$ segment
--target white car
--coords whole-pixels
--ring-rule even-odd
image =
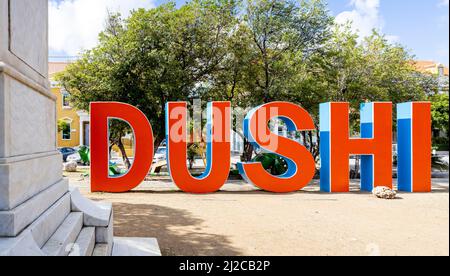
[[[166,147],[159,147],[154,156],[153,163],[157,163],[163,161],[167,159],[166,157],[167,149]]]
[[[66,161],[69,162],[81,163],[82,160],[80,155],[78,152],[68,156]]]

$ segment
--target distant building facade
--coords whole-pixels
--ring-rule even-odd
[[[65,68],[71,63],[65,62],[49,62],[49,79],[51,83],[51,93],[56,96],[57,100],[56,103],[57,107],[56,112],[58,125],[63,122],[64,127],[59,129],[57,133],[57,146],[60,148],[66,147],[75,148],[82,146],[90,146],[90,115],[87,111],[75,109],[70,101],[70,93],[63,88],[59,83],[54,80],[56,74],[65,70]],[[128,157],[134,156],[133,136],[129,134],[122,138]],[[112,149],[120,155],[120,151],[116,146]]]
[[[54,80],[54,76],[58,73],[63,71],[69,63],[65,62],[49,62],[49,76],[51,84],[51,91],[57,98],[57,109],[56,111],[58,123],[64,122],[65,127],[59,130],[57,134],[57,143],[58,147],[67,147],[90,146],[90,120],[88,112],[79,110],[73,107],[70,101],[70,95],[59,83]]]
[[[444,93],[449,93],[449,68],[444,66],[443,64],[440,64],[433,61],[424,61],[420,60],[415,62],[415,66],[419,72],[430,74],[434,76],[438,79],[439,85],[439,93],[443,94]]]
[[[431,61],[416,61],[415,64],[416,67],[419,72],[431,74],[437,78],[439,86],[439,94],[449,94],[449,68],[441,64]],[[448,133],[440,129],[433,129],[433,138],[444,137],[448,137]]]

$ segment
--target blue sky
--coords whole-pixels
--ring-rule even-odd
[[[337,22],[353,21],[354,29],[364,36],[370,33],[371,28],[379,29],[391,40],[402,44],[410,50],[418,59],[431,60],[449,65],[449,0],[328,0],[330,12],[337,17]],[[106,9],[118,10],[126,15],[128,10],[137,7],[153,7],[165,2],[167,2],[163,0],[50,0],[50,56],[75,56],[82,49],[95,46],[97,33],[102,29]],[[187,1],[181,0],[176,2],[180,5]]]
[[[382,32],[388,35],[395,37],[398,42],[406,46],[414,54],[420,59],[430,60],[434,60],[448,65],[449,55],[449,10],[448,1],[436,0],[381,0],[379,4],[379,14],[382,26]],[[328,0],[329,6],[331,11],[335,16],[345,11],[350,10],[355,7],[349,4],[352,1],[340,0]]]

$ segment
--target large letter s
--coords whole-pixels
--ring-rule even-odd
[[[300,190],[310,183],[314,176],[315,172],[315,161],[311,154],[304,146],[297,142],[281,136],[272,133],[268,125],[272,119],[280,119],[285,123],[289,131],[298,131],[315,130],[314,122],[308,112],[301,107],[297,105],[285,102],[275,102],[263,105],[253,110],[249,113],[244,121],[244,133],[247,139],[256,147],[268,152],[273,153],[283,158],[287,163],[288,167],[286,173],[280,176],[274,176],[267,172],[260,163],[238,163],[238,167],[241,174],[247,181],[264,190],[277,193],[285,193],[294,192]]]

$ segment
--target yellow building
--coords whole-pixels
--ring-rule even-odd
[[[448,94],[449,92],[449,68],[445,66],[442,64],[437,63],[433,61],[415,61],[414,64],[416,68],[419,72],[429,74],[435,76],[436,76],[438,82],[439,88],[439,93],[443,94],[444,93]]]
[[[77,109],[71,106],[70,100],[70,94],[61,87],[53,78],[58,73],[63,71],[69,63],[63,62],[49,62],[49,76],[51,83],[51,91],[57,98],[56,107],[57,105],[57,121],[59,126],[63,122],[64,127],[59,128],[57,135],[57,144],[58,148],[69,147],[73,148],[81,146],[90,146],[90,117],[88,112]],[[133,140],[132,135],[128,135],[122,139],[128,156],[131,157],[134,155]],[[120,150],[116,147],[112,149],[120,154]]]
[[[415,66],[417,70],[423,73],[427,73],[440,76],[442,77],[447,76],[448,78],[449,74],[449,68],[446,67],[442,64],[437,63],[433,61],[429,61],[419,60],[415,62]]]
[[[56,73],[63,71],[68,64],[64,62],[49,62],[49,75],[51,83],[51,91],[57,98],[57,119],[58,123],[64,122],[64,127],[60,128],[57,134],[57,143],[58,147],[76,147],[84,145],[88,146],[90,145],[89,140],[90,120],[88,112],[78,110],[72,107],[69,100],[70,94],[66,91],[56,82],[53,79]]]

